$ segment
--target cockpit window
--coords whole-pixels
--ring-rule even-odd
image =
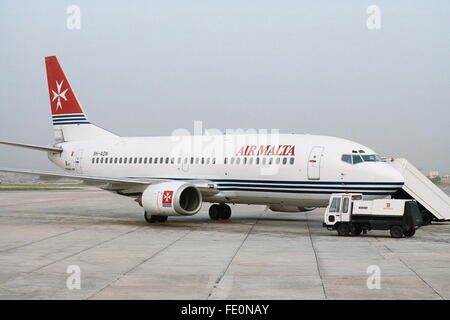
[[[351,155],[344,154],[344,156],[343,154],[341,160],[350,164],[352,164],[352,162]]]
[[[366,161],[372,162],[381,161],[381,158],[377,155],[362,155],[363,160]]]
[[[341,161],[351,164],[355,164],[363,162],[378,162],[383,161],[379,155],[374,154],[370,154],[366,155],[366,154],[361,155],[349,154],[343,154],[341,157]]]
[[[362,159],[361,156],[358,155],[354,155],[352,156],[353,162],[353,164],[356,164],[364,161]]]

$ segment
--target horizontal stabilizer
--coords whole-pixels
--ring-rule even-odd
[[[63,149],[58,147],[42,146],[37,145],[27,144],[12,142],[4,141],[0,141],[0,144],[8,145],[13,146],[31,149],[49,152],[52,152],[59,153],[63,151]]]
[[[20,169],[10,168],[0,168],[0,172],[14,173],[32,175],[47,177],[62,178],[66,178],[87,181],[102,183],[126,183],[131,184],[148,185],[156,182],[160,182],[163,180],[149,179],[150,180],[145,179],[125,178],[119,178],[100,176],[95,176],[79,174],[58,172],[54,172],[39,170]]]

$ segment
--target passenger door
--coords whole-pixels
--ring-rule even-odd
[[[320,178],[320,165],[324,147],[320,146],[316,146],[311,149],[311,151],[308,160],[307,173],[308,171],[308,179],[311,180],[319,180]]]
[[[81,164],[83,151],[84,150],[80,149],[76,151],[75,155],[75,159],[74,164],[76,174],[77,173],[82,173],[82,169]]]

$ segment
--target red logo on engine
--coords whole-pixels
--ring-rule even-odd
[[[172,205],[173,195],[173,191],[164,191],[163,194],[162,202],[163,206],[170,206]]]

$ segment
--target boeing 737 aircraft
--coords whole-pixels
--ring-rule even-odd
[[[103,189],[134,198],[143,208],[147,222],[165,222],[168,216],[187,216],[196,214],[204,202],[212,203],[209,209],[211,219],[230,219],[231,209],[228,203],[254,204],[265,204],[273,211],[290,212],[301,212],[327,206],[331,193],[344,192],[361,192],[366,199],[385,198],[401,188],[404,182],[401,174],[386,163],[370,148],[348,140],[326,136],[291,134],[269,135],[265,134],[204,135],[152,137],[121,137],[91,123],[76,97],[56,57],[45,57],[52,118],[56,141],[49,147],[4,141],[0,143],[48,152],[48,159],[66,172],[54,172],[4,168],[0,171],[34,175],[77,179],[100,184]]]

